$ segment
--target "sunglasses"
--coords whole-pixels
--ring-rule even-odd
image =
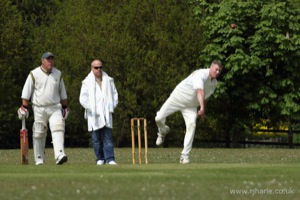
[[[98,70],[103,68],[103,66],[95,66],[97,67],[92,67],[97,70]]]

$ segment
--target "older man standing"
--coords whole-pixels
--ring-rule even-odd
[[[87,118],[88,124],[88,129],[91,133],[92,140],[94,151],[96,158],[96,164],[99,165],[107,164],[112,165],[116,165],[114,153],[114,148],[112,132],[113,123],[113,119],[112,114],[114,110],[118,103],[118,94],[114,83],[114,79],[109,76],[103,70],[103,66],[101,60],[94,60],[91,64],[91,70],[87,77],[83,80],[79,99],[81,104],[85,109],[85,118]]]
[[[42,55],[41,60],[42,64],[30,72],[24,85],[21,98],[22,98],[22,106],[19,108],[18,113],[19,118],[22,119],[29,116],[28,107],[28,103],[31,97],[32,106],[34,114],[33,135],[33,144],[34,156],[36,165],[42,165],[45,161],[45,149],[48,126],[47,127],[48,121],[51,132],[54,151],[54,157],[56,161],[56,164],[62,164],[67,161],[67,155],[65,154],[64,147],[65,121],[68,115],[67,100],[67,96],[64,83],[61,72],[54,67],[54,55],[50,52],[46,52]]]
[[[189,154],[191,150],[195,132],[197,116],[201,117],[202,121],[204,121],[205,115],[205,109],[206,103],[209,97],[213,94],[215,89],[217,85],[217,78],[220,74],[223,67],[220,61],[213,61],[208,69],[200,69],[195,71],[191,74],[185,79],[178,84],[169,97],[158,112],[155,118],[156,123],[158,127],[158,136],[156,141],[156,145],[162,145],[166,136],[170,129],[165,123],[167,117],[175,112],[180,111],[182,114],[185,121],[186,128],[186,132],[184,140],[184,147],[182,153],[181,151],[180,163],[185,164],[190,162],[189,158]],[[201,106],[198,112],[197,107]]]

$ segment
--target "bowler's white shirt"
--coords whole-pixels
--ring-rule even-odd
[[[173,95],[179,96],[179,97],[182,102],[183,103],[188,106],[199,106],[199,102],[197,96],[197,90],[199,89],[203,89],[206,101],[214,92],[216,88],[217,84],[217,80],[215,79],[211,79],[209,75],[209,69],[200,69],[195,71],[191,74],[188,77],[178,84],[173,93],[176,93]]]

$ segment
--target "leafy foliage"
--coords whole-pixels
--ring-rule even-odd
[[[157,111],[179,81],[198,67],[197,58],[201,49],[197,42],[201,40],[201,30],[199,24],[193,20],[193,14],[190,5],[183,1],[162,1],[158,0],[152,1],[141,0],[121,1],[103,1],[87,0],[79,1],[69,0],[61,2],[54,0],[50,0],[47,4],[37,3],[35,8],[31,6],[21,7],[26,17],[26,26],[27,34],[26,43],[30,57],[27,68],[23,70],[25,74],[40,64],[40,57],[43,51],[52,51],[56,56],[56,65],[63,73],[63,77],[67,88],[68,98],[71,113],[67,122],[67,134],[68,140],[84,142],[90,140],[87,133],[86,122],[83,116],[83,110],[79,103],[79,94],[81,86],[81,82],[90,71],[90,62],[97,57],[103,61],[105,71],[114,78],[119,94],[119,104],[114,115],[114,132],[117,146],[125,146],[130,144],[130,117],[146,117],[148,121],[149,141],[155,141],[156,135],[156,128],[154,120]],[[178,123],[173,129],[182,132],[185,128],[183,123]],[[174,134],[174,138],[183,136]],[[25,83],[21,81],[20,88]]]
[[[264,1],[254,0],[250,1],[236,0],[226,0],[215,3],[200,0],[198,1],[191,1],[196,5],[195,9],[195,13],[202,25],[206,28],[204,32],[205,42],[205,47],[200,57],[200,60],[207,63],[212,59],[217,58],[224,62],[225,68],[222,79],[222,83],[215,99],[220,100],[227,106],[217,104],[214,109],[218,108],[227,115],[223,117],[224,123],[220,123],[219,129],[225,128],[226,132],[231,132],[233,138],[240,134],[241,130],[251,126],[260,119],[270,119],[274,127],[283,122],[290,124],[292,119],[296,118],[299,114],[300,109],[299,104],[300,97],[299,84],[299,70],[297,70],[299,59],[299,49],[300,23],[299,9],[295,8],[290,2],[284,2],[277,0]],[[237,24],[235,29],[229,28],[232,23]]]
[[[13,122],[17,121],[16,120],[16,113],[17,109],[20,104],[20,101],[16,102],[16,99],[20,99],[20,87],[19,82],[22,77],[22,53],[24,52],[23,43],[24,32],[22,30],[23,24],[21,15],[16,6],[13,6],[10,1],[6,0],[0,1],[0,42],[1,46],[0,51],[0,58],[1,84],[0,88],[1,92],[1,100],[0,123],[0,139],[5,142],[0,146],[4,147],[9,144],[14,143],[14,141],[17,141],[19,131]]]
[[[130,142],[130,134],[129,120],[133,117],[146,117],[148,121],[149,141],[152,146],[156,138],[155,114],[177,84],[195,69],[208,66],[212,60],[219,59],[225,66],[221,75],[216,93],[208,102],[206,122],[198,124],[196,137],[210,139],[224,139],[236,141],[250,133],[255,124],[266,121],[268,126],[275,127],[284,124],[295,127],[299,118],[299,73],[298,66],[299,60],[300,6],[298,0],[291,0],[284,2],[277,0],[264,1],[256,0],[191,0],[187,1],[143,0],[104,0],[100,2],[96,0],[49,0],[45,1],[29,0],[3,0],[0,4],[1,15],[0,28],[0,67],[2,72],[1,97],[3,108],[0,113],[1,126],[0,135],[2,147],[18,146],[18,131],[16,112],[19,105],[22,87],[30,70],[40,65],[40,56],[45,51],[52,51],[56,56],[56,67],[62,71],[66,85],[71,114],[67,122],[67,143],[71,145],[86,145],[89,141],[83,110],[78,101],[81,83],[90,70],[90,62],[97,57],[103,61],[106,72],[114,78],[119,94],[120,102],[114,115],[114,132],[117,146],[127,146]],[[181,146],[185,129],[181,114],[175,114],[168,118],[168,123],[172,124],[172,133],[167,139],[167,144]],[[33,121],[32,114],[28,121],[28,128]],[[235,29],[230,28],[231,23],[237,24]]]

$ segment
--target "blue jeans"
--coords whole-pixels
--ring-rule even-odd
[[[114,147],[112,134],[112,130],[111,128],[103,127],[103,128],[95,130],[92,131],[92,141],[94,150],[96,157],[96,162],[99,160],[103,160],[107,163],[111,161],[115,160],[114,155]]]

